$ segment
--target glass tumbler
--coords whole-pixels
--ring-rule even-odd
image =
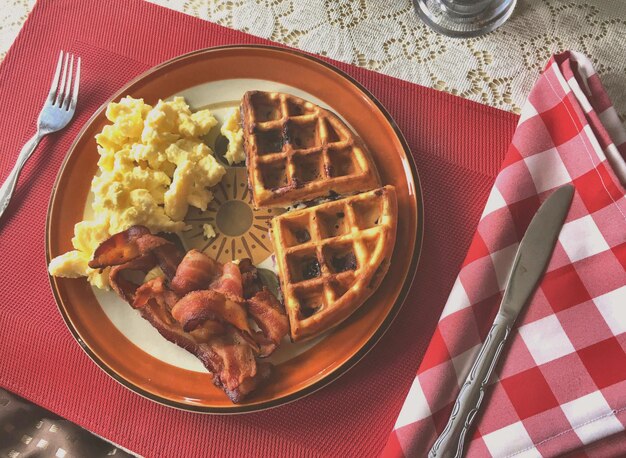
[[[509,18],[513,11],[517,0],[414,0],[416,10],[421,19],[430,27],[437,32],[452,37],[473,37],[485,34],[492,31],[501,25]]]

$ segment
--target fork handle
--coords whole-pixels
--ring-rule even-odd
[[[33,137],[26,142],[19,154],[15,165],[0,188],[0,218],[7,208],[16,186],[19,176],[24,165],[30,157],[41,140],[42,136],[38,131]]]

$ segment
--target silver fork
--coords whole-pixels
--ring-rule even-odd
[[[21,171],[24,165],[30,157],[41,140],[44,136],[62,129],[69,123],[75,112],[79,88],[81,58],[76,59],[76,70],[73,82],[74,65],[75,61],[74,55],[61,51],[47,99],[39,115],[36,134],[25,144],[20,152],[15,165],[5,181],[0,188],[0,217],[2,216],[8,205],[15,189]]]

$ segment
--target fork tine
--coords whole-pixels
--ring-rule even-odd
[[[64,54],[61,49],[54,76],[52,81],[47,100],[48,103],[53,103],[56,92],[58,86],[62,63]]]
[[[57,93],[57,96],[55,100],[55,105],[60,106],[60,105],[62,101],[65,84],[67,75],[68,62],[69,58],[69,54],[67,53],[66,52],[65,56],[60,85],[59,85]]]
[[[77,62],[77,66],[74,84],[73,93],[70,106],[70,111],[74,111],[76,107],[79,89],[80,77],[81,63],[81,59],[82,58],[78,57]]]
[[[64,97],[62,101],[62,106],[66,111],[69,107],[71,90],[72,90],[72,79],[74,63],[74,55],[70,53],[70,63],[67,81],[65,88]]]

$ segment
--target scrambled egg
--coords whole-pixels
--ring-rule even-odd
[[[190,205],[205,211],[213,196],[209,188],[219,183],[225,173],[224,167],[216,161],[211,150],[199,137],[206,135],[218,122],[208,109],[192,113],[182,96],[169,101],[159,101],[153,108],[142,100],[125,97],[118,103],[110,103],[105,115],[112,124],[104,127],[101,133],[96,136],[100,158],[98,162],[99,172],[92,181],[91,190],[94,197],[92,205],[93,218],[76,224],[72,244],[75,249],[52,260],[48,268],[51,275],[73,278],[87,276],[91,284],[100,288],[108,287],[108,271],[101,272],[89,268],[87,264],[99,244],[111,235],[137,224],[145,225],[153,232],[179,232],[188,228],[183,220]]]
[[[241,116],[239,107],[235,107],[229,114],[221,128],[221,134],[225,136],[229,141],[227,150],[224,156],[230,165],[242,162],[245,160],[245,156],[243,148],[243,131],[241,125]]]
[[[206,239],[211,239],[215,237],[216,237],[216,233],[212,225],[210,224],[203,224],[203,234]]]

